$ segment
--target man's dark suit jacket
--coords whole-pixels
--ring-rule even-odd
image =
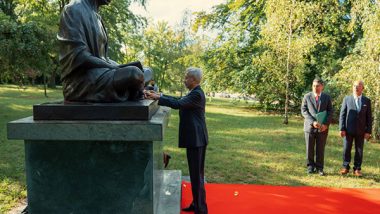
[[[317,106],[314,94],[313,92],[309,92],[304,96],[301,108],[301,112],[304,118],[304,131],[307,132],[318,132],[316,131],[318,130],[313,127],[313,122],[318,120],[316,118],[316,113],[326,111],[327,113],[327,122],[323,125],[328,125],[330,124],[332,120],[333,112],[332,104],[330,96],[324,93],[321,93],[319,100],[319,105]]]
[[[179,127],[179,148],[192,148],[206,146],[208,143],[208,134],[205,119],[205,107],[206,101],[204,93],[200,86],[197,86],[187,95],[181,98],[180,99],[164,95],[160,97],[158,104],[160,105],[167,106],[174,109],[179,109],[180,122]]]
[[[361,107],[360,112],[357,112],[357,109],[354,96],[350,95],[345,97],[343,101],[340,113],[340,117],[339,121],[340,131],[345,131],[349,134],[354,136],[357,135],[364,135],[365,132],[371,134],[372,126],[371,103],[370,99],[362,95],[361,102]]]

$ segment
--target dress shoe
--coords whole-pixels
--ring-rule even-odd
[[[164,168],[168,168],[167,167],[169,163],[169,159],[170,161],[171,157],[169,154],[165,153],[163,153],[163,158]]]
[[[187,212],[191,212],[195,211],[195,209],[194,204],[190,204],[189,207],[181,209],[183,210],[181,211]]]
[[[342,168],[340,171],[341,176],[342,175],[345,175],[349,173],[349,169],[345,168]]]
[[[316,171],[314,167],[308,167],[307,172],[309,174],[315,173]]]
[[[353,174],[358,177],[362,177],[362,174],[360,170],[354,170]]]

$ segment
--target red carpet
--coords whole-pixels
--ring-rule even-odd
[[[380,189],[346,189],[332,188],[275,186],[231,184],[206,184],[207,203],[210,214],[283,214],[287,213],[296,214],[380,214]],[[181,208],[188,206],[192,199],[191,190],[191,185],[187,182],[182,183],[182,195]],[[181,212],[181,214],[191,214],[188,212]]]

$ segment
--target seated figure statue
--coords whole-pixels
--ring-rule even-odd
[[[144,85],[144,78],[147,82],[152,74],[150,69],[144,73],[142,65],[138,62],[122,65],[118,64],[107,57],[108,39],[107,32],[98,11],[100,6],[109,4],[112,0],[72,0],[65,7],[61,15],[59,32],[57,36],[60,47],[59,58],[62,69],[61,77],[63,85],[63,91],[65,102],[122,102],[128,100],[135,100],[141,98],[142,92]]]

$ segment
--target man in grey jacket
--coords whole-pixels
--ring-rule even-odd
[[[326,175],[323,170],[324,166],[324,153],[326,141],[328,134],[328,129],[331,122],[333,113],[333,109],[331,100],[330,96],[322,92],[324,86],[322,80],[318,79],[314,79],[312,85],[312,92],[307,93],[304,97],[301,108],[301,112],[304,118],[304,129],[306,145],[307,168],[307,172],[311,174],[311,173],[318,172],[322,176]],[[317,113],[324,112],[322,111],[326,111],[327,115],[327,119],[322,122],[317,120]]]

